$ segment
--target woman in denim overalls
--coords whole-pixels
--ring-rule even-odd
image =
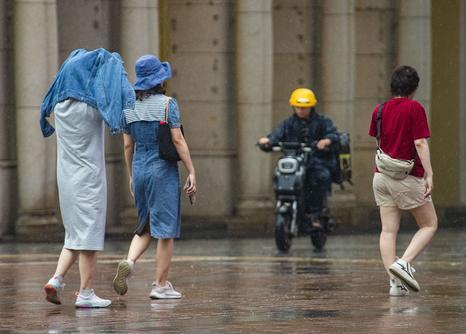
[[[136,71],[137,79],[134,87],[136,91],[136,101],[135,110],[125,111],[125,117],[127,125],[124,137],[125,153],[125,158],[130,178],[130,188],[135,200],[138,213],[138,224],[128,254],[128,258],[119,263],[113,285],[116,292],[121,295],[127,292],[127,280],[134,268],[134,264],[149,246],[152,238],[157,239],[156,268],[156,275],[150,297],[160,299],[168,299],[181,298],[181,294],[175,290],[167,278],[174,246],[174,238],[178,238],[180,234],[180,186],[177,162],[170,162],[162,159],[159,155],[159,149],[157,138],[159,124],[166,120],[165,115],[166,110],[172,139],[178,153],[188,173],[187,185],[184,189],[187,195],[192,196],[196,191],[196,178],[188,147],[180,129],[180,116],[178,106],[175,100],[164,95],[163,82],[171,77],[171,69],[168,62],[162,62],[153,55],[146,55],[139,58],[136,63]]]

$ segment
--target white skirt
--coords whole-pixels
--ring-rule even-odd
[[[104,123],[97,110],[85,103],[69,99],[56,105],[54,109],[57,141],[57,179],[61,214],[65,230],[65,238],[64,247],[73,250],[103,250],[106,218],[107,196],[104,145]]]

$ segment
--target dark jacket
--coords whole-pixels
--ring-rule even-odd
[[[312,110],[309,119],[301,119],[295,114],[286,119],[275,128],[268,136],[272,144],[276,144],[279,142],[299,142],[306,143],[310,145],[322,139],[330,139],[332,143],[336,143],[338,140],[338,135],[337,130],[330,119]],[[332,158],[332,152],[325,150],[327,151],[317,151],[314,156],[325,160]]]

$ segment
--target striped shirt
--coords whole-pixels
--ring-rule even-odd
[[[165,109],[168,98],[167,96],[160,94],[152,95],[146,98],[142,101],[136,99],[135,110],[124,110],[125,120],[128,125],[134,122],[143,121],[165,121]],[[171,128],[180,128],[180,112],[176,100],[171,97],[169,105],[168,118],[168,123]]]

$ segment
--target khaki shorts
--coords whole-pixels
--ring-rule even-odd
[[[432,201],[431,196],[426,197],[424,196],[425,188],[425,180],[422,178],[415,177],[411,175],[402,180],[396,180],[376,171],[373,180],[373,189],[376,202],[378,207],[398,207],[399,209],[406,210],[414,209]]]

